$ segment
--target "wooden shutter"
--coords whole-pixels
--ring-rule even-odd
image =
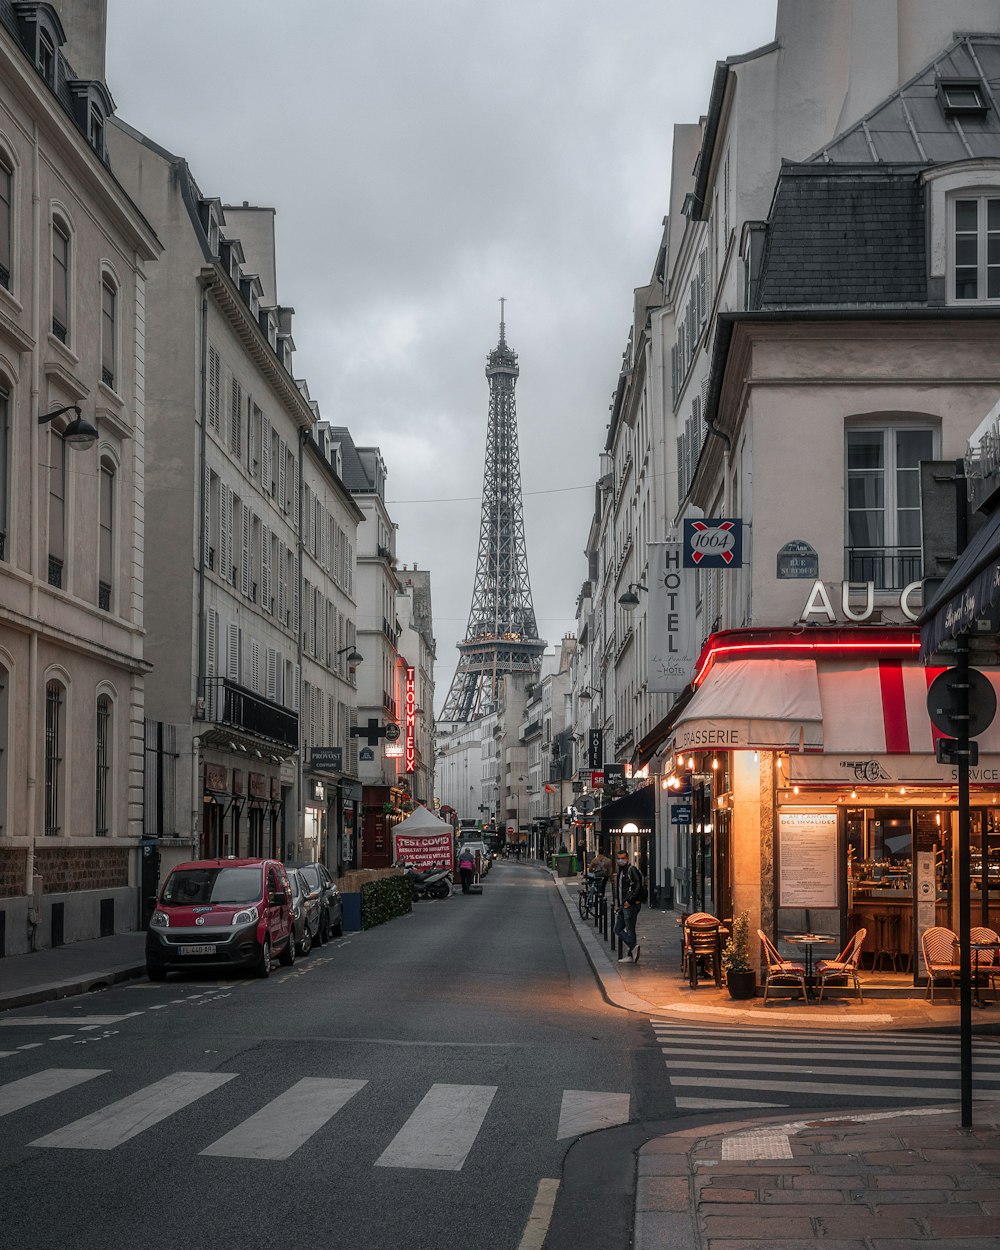
[[[272,493],[272,458],[271,451],[272,429],[269,421],[261,415],[261,481],[263,489],[266,493]]]
[[[227,627],[227,674],[228,679],[237,683],[241,683],[241,665],[240,661],[241,639],[241,632],[238,624],[230,622]]]
[[[251,556],[252,516],[250,506],[244,503],[241,506],[241,542],[240,565],[240,586],[241,592],[245,597],[249,597],[251,592]]]
[[[213,431],[218,432],[220,427],[219,412],[220,366],[220,359],[215,347],[209,346],[208,353],[208,425]]]
[[[279,620],[283,625],[287,625],[287,572],[286,549],[279,541],[277,548],[277,611]]]
[[[263,610],[270,614],[272,610],[271,593],[271,533],[267,526],[261,525],[261,557],[260,580],[261,589],[260,599]]]
[[[242,453],[242,386],[234,376],[231,381],[230,396],[230,447],[236,457],[241,459]]]
[[[283,511],[287,511],[286,482],[286,468],[287,452],[285,443],[279,437],[277,447],[278,464],[277,481],[277,501],[279,506]]]
[[[204,494],[202,523],[203,527],[203,540],[202,561],[205,568],[210,566],[210,553],[212,544],[211,523],[211,471],[207,463],[204,466]]]
[[[218,613],[214,608],[208,607],[206,613],[206,648],[205,675],[210,677],[218,674]]]
[[[223,482],[220,486],[220,496],[219,519],[220,523],[219,538],[219,557],[218,570],[224,580],[230,581],[232,574],[232,492],[229,486]]]
[[[273,647],[268,647],[266,653],[266,680],[265,697],[274,702],[278,702],[278,682],[277,678],[279,662],[279,654]]]
[[[298,713],[300,710],[300,690],[301,672],[300,667],[297,663],[292,666],[292,689],[290,692],[292,709]]]
[[[252,638],[250,644],[250,665],[249,684],[251,689],[256,693],[260,693],[260,643],[256,638]]]

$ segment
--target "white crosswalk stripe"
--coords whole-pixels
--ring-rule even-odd
[[[383,1167],[459,1171],[474,1143],[497,1090],[497,1086],[434,1084],[389,1145],[376,1162],[376,1166]]]
[[[314,1078],[305,1078],[201,1152],[203,1155],[260,1159],[286,1159],[320,1129],[357,1093],[366,1085],[367,1081]]]
[[[222,1160],[288,1160],[329,1124],[356,1098],[384,1098],[384,1087],[368,1079],[306,1077],[295,1082],[241,1119],[224,1109],[241,1103],[238,1073],[178,1071],[105,1104],[96,1092],[82,1105],[74,1099],[75,1114],[82,1108],[89,1112],[24,1143],[33,1148],[96,1151],[112,1151],[232,1082],[234,1099],[223,1102],[217,1115],[233,1126],[206,1146],[203,1129],[191,1127],[191,1153]],[[413,1092],[412,1101],[395,1090],[403,1115],[412,1108],[402,1127],[385,1131],[386,1145],[373,1165],[380,1168],[461,1171],[488,1121],[498,1086],[437,1083]],[[614,1091],[561,1090],[557,1109],[553,1098],[549,1141],[563,1141],[629,1121],[632,1095]],[[0,1085],[0,1118],[113,1073],[109,1069],[50,1068]],[[13,1128],[0,1137],[6,1147],[13,1144]],[[343,1132],[357,1133],[357,1119]]]
[[[32,1142],[32,1146],[74,1149],[111,1150],[233,1079],[236,1073],[176,1072],[135,1093]]]
[[[792,1105],[797,1095],[820,1095],[857,1103],[872,1099],[930,1102],[953,1100],[959,1096],[960,1074],[957,1038],[909,1033],[853,1034],[790,1028],[772,1030],[671,1024],[653,1018],[652,1025],[660,1046],[677,1107],[689,1110]],[[1000,1049],[995,1042],[977,1038],[973,1045],[973,1088],[976,1099],[1000,1101]]]

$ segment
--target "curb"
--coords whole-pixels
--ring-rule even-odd
[[[100,971],[83,974],[64,980],[0,994],[0,1011],[71,997],[107,988],[112,984],[146,975],[145,961],[138,963],[119,965]]]

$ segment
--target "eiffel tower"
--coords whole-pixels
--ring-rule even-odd
[[[546,643],[539,639],[532,603],[525,542],[514,388],[519,374],[516,354],[505,340],[504,302],[502,298],[499,343],[488,356],[486,370],[490,395],[479,546],[474,591],[465,640],[459,643],[460,658],[439,721],[468,722],[486,713],[497,702],[501,677],[509,673],[538,673]]]

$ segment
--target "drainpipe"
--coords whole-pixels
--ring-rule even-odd
[[[199,439],[199,465],[200,469],[197,601],[197,668],[196,699],[194,720],[199,719],[199,712],[203,713],[207,691],[205,686],[206,644],[205,593],[206,571],[205,567],[207,483],[207,400],[208,302],[207,293],[203,290],[201,309],[201,354],[199,384],[199,401],[201,425]],[[199,763],[201,738],[193,734],[190,763],[191,768],[192,818],[191,835],[193,860],[198,858],[200,822],[202,814],[201,789],[199,785]]]
[[[29,417],[29,547],[30,613],[33,623],[39,620],[39,560],[38,553],[40,516],[39,483],[41,433],[38,422],[40,387],[41,315],[41,217],[39,137],[37,123],[33,128],[32,151],[32,267],[31,281],[32,333],[35,349],[31,354]],[[27,774],[26,821],[29,839],[25,875],[25,890],[28,901],[28,937],[31,950],[38,950],[38,930],[41,920],[41,890],[36,901],[35,851],[36,843],[38,746],[38,626],[33,624],[29,637],[27,717]],[[42,878],[36,878],[40,888]]]

